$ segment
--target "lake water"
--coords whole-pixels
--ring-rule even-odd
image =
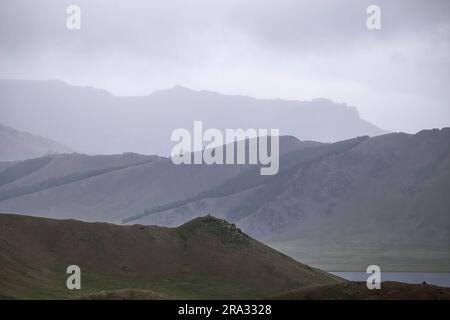
[[[421,283],[425,281],[427,284],[431,284],[436,285],[443,287],[450,287],[450,273],[424,273],[402,272],[381,272],[381,281],[395,281],[409,283]],[[335,275],[351,281],[366,281],[370,275],[366,273],[362,272],[329,272]]]

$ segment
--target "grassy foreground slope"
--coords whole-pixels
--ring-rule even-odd
[[[99,291],[114,292],[126,289],[151,291],[154,297],[179,298],[262,298],[290,290],[309,286],[339,283],[341,280],[331,275],[304,265],[254,240],[226,221],[209,216],[198,218],[176,228],[136,225],[124,226],[102,223],[88,223],[72,220],[59,220],[4,214],[0,214],[0,297],[7,298],[32,299],[76,298],[102,295]],[[81,280],[82,290],[66,290],[66,267],[73,264],[78,265],[82,271]]]

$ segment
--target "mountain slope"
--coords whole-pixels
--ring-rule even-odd
[[[52,162],[40,169],[0,188],[0,197],[11,192],[14,196],[0,202],[0,211],[60,218],[73,218],[90,221],[105,221],[176,226],[207,213],[224,218],[234,223],[251,236],[293,257],[325,270],[336,271],[362,271],[370,264],[380,265],[384,271],[450,271],[450,199],[447,194],[450,189],[450,129],[426,130],[413,135],[400,133],[394,133],[375,137],[361,137],[331,144],[316,144],[288,139],[288,152],[281,153],[280,172],[274,176],[260,176],[257,166],[207,165],[174,165],[166,158],[88,177],[64,184],[49,186],[45,179],[51,174]],[[37,185],[47,187],[25,194],[20,191]],[[66,161],[60,161],[60,167],[64,169]]]
[[[228,179],[216,187],[181,201],[177,201],[145,211],[144,213],[122,219],[124,223],[137,220],[146,223],[154,223],[162,225],[170,225],[174,226],[184,222],[190,212],[194,217],[200,214],[198,209],[210,210],[217,215],[226,215],[228,219],[235,221],[249,215],[255,210],[276,197],[283,189],[283,185],[295,171],[302,167],[308,166],[312,163],[324,157],[343,152],[355,146],[368,137],[362,137],[332,144],[320,144],[312,145],[307,148],[295,150],[281,155],[280,162],[280,170],[276,176],[261,176],[258,167],[252,167],[235,176]],[[223,204],[225,208],[220,207],[217,199],[224,199]],[[183,216],[178,215],[180,211],[184,212]],[[238,196],[245,193],[244,198]],[[230,198],[237,197],[234,201]]]
[[[450,189],[450,128],[439,130],[426,130],[413,135],[399,133],[370,138],[362,138],[348,141],[347,145],[331,144],[308,149],[287,155],[281,163],[282,170],[277,176],[271,177],[259,184],[250,184],[253,178],[246,173],[235,177],[227,187],[231,192],[221,194],[215,189],[179,206],[169,206],[153,212],[137,221],[146,224],[176,225],[203,212],[209,212],[232,221],[249,234],[271,245],[287,254],[327,270],[364,270],[367,265],[378,264],[386,270],[401,271],[450,271],[450,200],[447,194]],[[283,162],[298,163],[287,170]]]
[[[46,138],[26,132],[18,131],[14,129],[0,124],[0,161],[22,160],[44,156],[49,154],[64,153],[69,153],[73,151],[61,144]]]
[[[43,184],[47,181],[66,177],[71,175],[82,174],[90,172],[104,171],[141,164],[158,160],[164,159],[156,156],[150,156],[128,153],[112,155],[88,155],[72,153],[68,154],[51,155],[39,158],[29,159],[23,161],[5,162],[5,164],[9,164],[2,173],[0,171],[0,192],[11,189]],[[10,177],[5,180],[5,176]]]
[[[2,185],[2,173],[0,173],[0,210],[4,212],[18,212],[26,214],[57,218],[72,218],[87,221],[106,221],[110,222],[122,219],[134,214],[142,213],[145,209],[188,198],[214,188],[251,167],[246,165],[174,165],[170,159],[152,156],[143,156],[134,154],[99,156],[74,155],[54,156],[49,164],[31,174],[20,172],[24,176],[12,182]],[[280,152],[283,153],[319,145],[312,142],[301,142],[291,137],[280,137]],[[22,163],[17,163],[8,171],[13,171],[18,167],[24,167]],[[37,160],[27,160],[32,163]]]
[[[71,298],[83,296],[103,290],[134,289],[150,290],[175,298],[262,298],[288,290],[312,285],[338,283],[338,278],[300,263],[254,240],[226,221],[207,216],[189,222],[177,228],[167,228],[152,226],[119,226],[102,223],[87,223],[70,220],[57,220],[0,214],[0,296],[19,298]],[[73,292],[65,289],[66,267],[73,264],[79,265],[82,272],[82,290]]]
[[[384,132],[361,118],[355,108],[323,99],[319,99],[308,102],[295,101],[254,99],[249,97],[224,95],[203,91],[195,91],[180,87],[155,92],[151,95],[138,97],[116,97],[105,91],[91,88],[71,86],[60,81],[44,81],[0,80],[0,117],[4,123],[54,138],[82,152],[101,154],[119,153],[129,151],[145,154],[169,155],[173,144],[170,140],[171,132],[178,128],[186,128],[192,130],[194,120],[202,120],[205,128],[216,128],[220,129],[233,128],[273,128],[280,129],[280,134],[294,136],[302,140],[328,141],[337,141],[361,135],[377,135]]]
[[[303,256],[308,263],[337,270],[362,270],[369,264],[379,264],[384,270],[419,271],[435,270],[440,271],[450,270],[450,200],[447,194],[450,189],[450,128],[440,130],[422,131],[415,135],[395,134],[369,139],[343,154],[326,158],[316,163],[307,170],[299,171],[292,177],[278,198],[238,223],[245,231],[266,241],[294,257]],[[309,252],[308,257],[304,255],[304,250]]]

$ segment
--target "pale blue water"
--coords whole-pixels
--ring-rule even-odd
[[[421,283],[425,281],[427,284],[431,284],[436,285],[443,287],[450,287],[450,273],[424,273],[402,272],[381,272],[381,281],[395,281],[409,283]],[[370,275],[366,273],[362,272],[329,272],[338,276],[348,280],[355,281],[366,281]]]

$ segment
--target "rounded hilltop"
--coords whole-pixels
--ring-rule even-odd
[[[250,237],[245,234],[234,224],[227,222],[226,220],[215,217],[208,213],[207,215],[200,217],[194,219],[184,224],[177,228],[177,230],[181,236],[191,236],[197,233],[206,233],[213,234],[218,237],[227,242],[236,242],[249,241]]]

